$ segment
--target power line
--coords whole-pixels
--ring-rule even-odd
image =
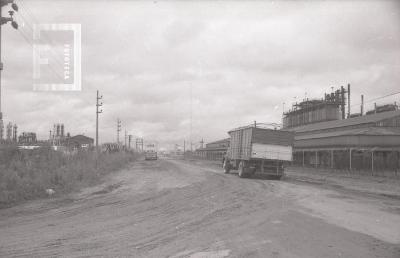
[[[30,10],[30,9],[26,4],[21,1],[19,1],[22,8],[21,7],[18,13],[18,14],[24,22],[22,26],[21,25],[22,29],[27,33],[25,34],[32,35],[29,37],[32,37],[32,41],[33,43],[33,38],[32,36],[34,32],[33,25],[32,27],[31,23],[39,24],[39,22],[35,16]],[[53,48],[49,47],[50,52],[51,56],[52,55],[50,60],[53,60],[58,67],[55,67],[61,71],[65,70],[64,69],[64,63],[63,59],[59,57]],[[36,39],[38,40],[40,44],[46,45],[46,44],[50,45],[51,41],[47,36],[46,34],[42,34],[40,38]],[[24,14],[26,14],[26,18],[25,16]],[[29,21],[32,20],[33,22]],[[59,79],[63,80],[62,78]]]
[[[34,44],[22,31],[18,30],[19,33],[26,42],[33,48],[34,46]],[[62,81],[64,80],[56,71],[51,64],[48,64],[49,69],[53,72],[56,77]]]
[[[372,99],[369,100],[364,102],[364,104],[366,103],[370,103],[370,102],[385,98],[399,94],[400,94],[400,90],[399,92],[396,92],[383,96]],[[360,103],[352,105],[351,106],[351,107],[356,106],[357,106],[361,105],[361,101]]]
[[[34,29],[31,24],[32,22],[29,21],[23,14],[24,10],[22,8],[22,12],[18,13],[23,22],[22,26],[19,26],[29,35],[33,35],[34,33]],[[54,60],[57,65],[60,66],[57,68],[62,68],[59,70],[64,70],[63,60],[61,60],[53,48],[48,48],[51,52],[52,56],[51,60]],[[50,45],[50,39],[45,35],[47,34],[42,34],[40,38],[36,39],[38,40],[40,44],[46,45],[46,44]],[[32,16],[35,23],[38,24],[37,20]],[[34,42],[33,38],[32,36],[32,41]]]
[[[33,47],[35,43],[34,44],[33,38],[31,39],[29,38],[31,37],[24,34],[33,35],[33,29],[28,20],[23,16],[21,12],[19,12],[19,15],[27,26],[28,27],[22,26],[21,25],[21,30],[17,30],[27,43]],[[52,53],[53,55],[51,59],[51,60],[55,60],[57,65],[59,65],[58,69],[63,72],[63,66],[58,59],[57,56],[52,48],[48,48],[53,51]],[[48,64],[48,65],[50,69],[58,79],[62,81],[64,80],[56,71],[54,67],[53,67],[51,63]],[[42,40],[44,39],[39,38],[39,40],[42,44],[46,44],[47,43]],[[32,18],[36,20],[33,15],[32,14]]]
[[[34,47],[35,44],[33,40],[29,35],[31,33],[24,31],[26,30],[21,30],[19,29],[18,31],[28,44],[32,47]]]

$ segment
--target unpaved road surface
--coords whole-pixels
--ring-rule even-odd
[[[273,181],[261,179],[241,179],[234,175],[225,175],[220,168],[181,161],[159,160],[135,162],[130,168],[110,176],[104,184],[65,197],[34,201],[0,211],[0,257],[231,257],[361,257],[400,257],[400,199],[393,196],[366,194],[339,188],[309,184],[294,180]]]

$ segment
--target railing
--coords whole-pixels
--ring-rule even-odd
[[[282,124],[276,123],[255,123],[251,124],[244,126],[232,129],[230,132],[233,131],[241,130],[249,128],[256,128],[269,129],[273,129],[275,130],[280,129],[282,128]]]

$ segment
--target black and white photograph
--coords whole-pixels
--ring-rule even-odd
[[[396,0],[37,0],[0,0],[0,257],[98,257],[187,258],[400,258],[400,1]]]

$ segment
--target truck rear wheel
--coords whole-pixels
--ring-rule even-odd
[[[231,166],[229,162],[225,161],[223,165],[224,173],[227,174],[230,172]]]
[[[241,161],[239,165],[238,174],[240,178],[245,178],[247,176],[246,171],[247,173],[246,165],[245,167],[244,161]]]

